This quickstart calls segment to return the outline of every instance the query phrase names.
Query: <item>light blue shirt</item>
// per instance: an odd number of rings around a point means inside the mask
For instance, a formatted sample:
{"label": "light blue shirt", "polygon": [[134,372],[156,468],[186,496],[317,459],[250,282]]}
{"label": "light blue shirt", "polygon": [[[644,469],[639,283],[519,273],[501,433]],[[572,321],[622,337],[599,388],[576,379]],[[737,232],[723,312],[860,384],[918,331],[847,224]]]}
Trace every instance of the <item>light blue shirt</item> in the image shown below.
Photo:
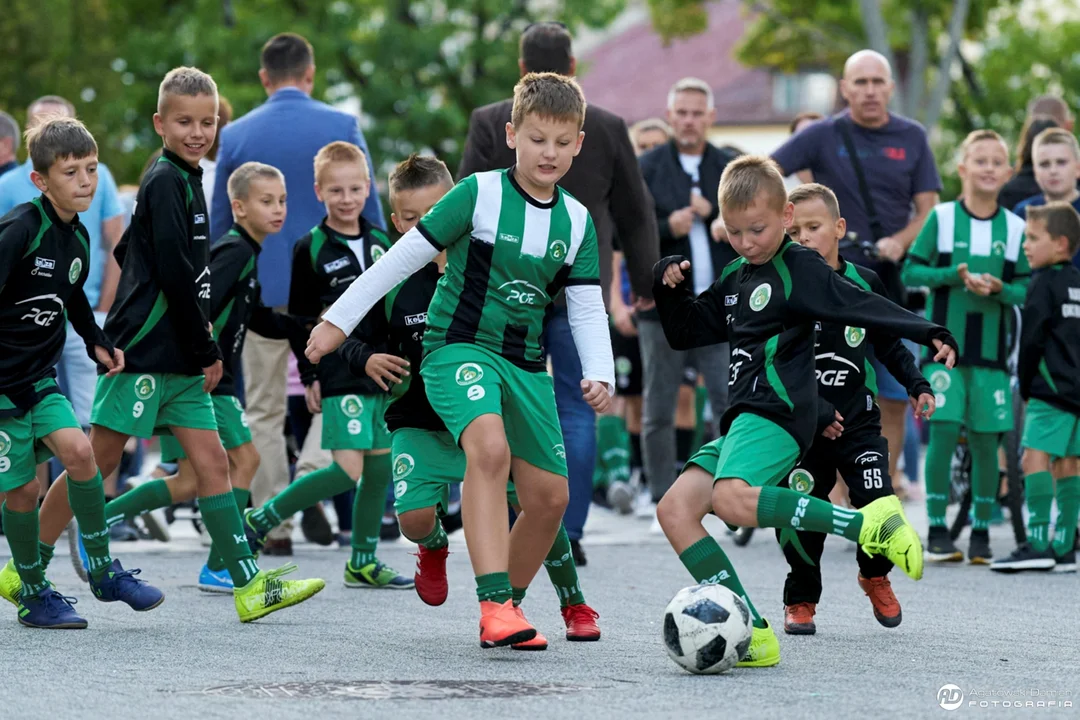
{"label": "light blue shirt", "polygon": [[[79,214],[79,219],[88,230],[90,247],[90,257],[88,275],[83,289],[91,307],[96,308],[99,302],[104,270],[110,249],[103,246],[102,227],[104,222],[123,213],[116,184],[111,173],[103,163],[98,163],[98,186],[88,211]],[[33,163],[28,159],[24,164],[0,177],[0,218],[19,205],[31,201],[41,194],[30,178]]]}

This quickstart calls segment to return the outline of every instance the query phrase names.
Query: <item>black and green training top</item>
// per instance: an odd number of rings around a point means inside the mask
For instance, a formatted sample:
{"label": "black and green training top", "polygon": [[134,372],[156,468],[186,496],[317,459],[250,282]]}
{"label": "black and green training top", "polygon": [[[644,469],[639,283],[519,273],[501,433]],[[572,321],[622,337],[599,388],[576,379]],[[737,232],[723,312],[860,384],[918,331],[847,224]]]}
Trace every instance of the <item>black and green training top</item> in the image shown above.
{"label": "black and green training top", "polygon": [[222,357],[210,331],[211,278],[207,210],[201,182],[202,169],[192,167],[168,149],[148,171],[139,189],[131,222],[114,253],[121,269],[116,298],[105,323],[105,333],[125,354],[126,372],[174,373],[195,376]]}
{"label": "black and green training top", "polygon": [[[911,353],[896,335],[828,321],[818,321],[815,326],[817,331],[815,355],[821,422],[827,425],[833,421],[835,412],[839,412],[846,433],[866,427],[880,429],[880,412],[875,400],[878,393],[876,373],[870,359],[872,353],[907,391],[912,398],[931,391],[930,385],[919,370]],[[888,292],[877,274],[871,269],[850,263],[841,258],[837,274],[864,290],[888,298]]]}
{"label": "black and green training top", "polygon": [[83,289],[89,268],[88,232],[76,216],[67,224],[58,217],[52,204],[44,195],[17,206],[0,219],[0,395],[7,395],[22,413],[37,402],[32,386],[41,379],[55,376],[55,366],[61,356],[66,339],[66,318],[86,343],[89,356],[94,359],[94,346],[102,346],[111,351],[112,345],[98,326]]}
{"label": "black and green training top", "polygon": [[262,247],[240,225],[236,224],[213,245],[210,258],[211,278],[211,316],[213,320],[213,335],[219,346],[223,357],[223,375],[212,395],[236,396],[235,378],[236,364],[240,362],[245,337],[248,330],[270,339],[288,339],[295,356],[303,357],[307,334],[305,326],[290,316],[275,312],[262,304],[260,286],[257,273],[257,259]]}
{"label": "black and green training top", "polygon": [[[294,248],[288,312],[311,329],[326,309],[344,293],[347,287],[376,262],[390,246],[387,235],[360,217],[360,233],[353,237],[331,230],[325,220],[297,241]],[[323,357],[317,367],[298,356],[298,365],[303,383],[310,386],[316,379],[320,382],[321,396],[326,397],[348,394],[378,395],[384,392],[365,374],[358,376],[352,373],[339,353],[335,352]],[[361,340],[366,338],[372,321],[365,317],[349,337]]]}
{"label": "black and green training top", "polygon": [[1065,411],[1080,415],[1080,271],[1070,261],[1037,270],[1028,288],[1022,314],[1018,369],[1019,388],[1022,399],[1036,398]]}
{"label": "black and green training top", "polygon": [[446,431],[446,426],[429,404],[420,370],[423,357],[423,338],[426,328],[428,309],[437,285],[443,274],[436,263],[430,263],[401,283],[377,303],[368,315],[373,321],[366,342],[350,338],[342,345],[340,352],[354,374],[366,377],[366,366],[370,357],[377,352],[384,352],[409,360],[409,374],[400,385],[392,385],[391,402],[385,413],[385,421],[391,432],[400,428],[414,428],[432,431]]}
{"label": "black and green training top", "polygon": [[949,331],[907,311],[883,297],[864,290],[832,270],[815,251],[799,246],[786,237],[772,260],[758,266],[740,258],[727,265],[714,285],[695,298],[687,281],[672,289],[661,282],[666,266],[688,259],[681,256],[663,258],[655,267],[654,296],[666,338],[673,349],[682,350],[725,342],[730,343],[729,406],[721,420],[721,434],[725,434],[736,417],[747,411],[775,422],[790,433],[805,453],[815,437],[818,418],[818,390],[815,375],[815,325],[818,320],[897,335],[928,345],[935,339],[954,344]]}

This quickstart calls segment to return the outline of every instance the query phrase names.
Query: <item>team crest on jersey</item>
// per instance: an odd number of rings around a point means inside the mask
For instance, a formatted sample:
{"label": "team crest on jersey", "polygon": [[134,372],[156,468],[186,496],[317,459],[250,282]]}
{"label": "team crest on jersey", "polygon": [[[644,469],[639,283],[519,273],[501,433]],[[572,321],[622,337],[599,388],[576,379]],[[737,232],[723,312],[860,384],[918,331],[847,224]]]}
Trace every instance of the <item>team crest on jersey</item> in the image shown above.
{"label": "team crest on jersey", "polygon": [[749,303],[750,307],[753,311],[758,312],[765,308],[771,299],[772,289],[768,283],[763,283],[754,290],[750,297]]}
{"label": "team crest on jersey", "polygon": [[75,284],[80,276],[83,265],[81,258],[75,258],[70,267],[68,276],[70,284]]}
{"label": "team crest on jersey", "polygon": [[354,418],[358,418],[361,414],[363,410],[363,403],[357,395],[345,395],[340,402],[340,407],[342,411],[347,417]]}
{"label": "team crest on jersey", "polygon": [[403,453],[394,460],[393,472],[395,478],[399,479],[404,478],[411,474],[415,467],[415,463],[414,459],[411,455]]}
{"label": "team crest on jersey", "polygon": [[557,457],[565,460],[566,456],[565,446],[562,444],[557,444],[552,447],[553,452]]}
{"label": "team crest on jersey", "polygon": [[462,386],[467,386],[479,381],[483,376],[483,371],[481,367],[474,363],[465,363],[458,368],[455,374],[455,381]]}
{"label": "team crest on jersey", "polygon": [[997,240],[992,242],[991,254],[995,257],[1003,257],[1006,249],[1006,245],[1003,241]]}
{"label": "team crest on jersey", "polygon": [[151,375],[145,374],[139,376],[135,381],[134,388],[136,396],[141,400],[146,400],[153,396],[156,389],[156,379]]}
{"label": "team crest on jersey", "polygon": [[370,250],[370,258],[373,263],[379,260],[385,253],[385,249],[377,245],[373,245]]}
{"label": "team crest on jersey", "polygon": [[565,242],[560,240],[556,240],[552,244],[549,250],[550,257],[557,261],[561,261],[565,259],[567,254],[567,246]]}
{"label": "team crest on jersey", "polygon": [[854,348],[859,346],[864,340],[866,333],[865,329],[856,327],[850,327],[845,327],[844,335],[845,340],[850,347]]}
{"label": "team crest on jersey", "polygon": [[628,357],[622,356],[615,358],[615,371],[618,376],[626,376],[630,374],[632,370],[632,364]]}
{"label": "team crest on jersey", "polygon": [[811,473],[801,468],[797,468],[790,473],[788,480],[790,489],[805,495],[809,495],[812,491],[815,485],[815,481]]}
{"label": "team crest on jersey", "polygon": [[930,377],[930,383],[933,390],[937,393],[942,393],[948,390],[951,385],[951,377],[947,371],[943,370],[935,370]]}

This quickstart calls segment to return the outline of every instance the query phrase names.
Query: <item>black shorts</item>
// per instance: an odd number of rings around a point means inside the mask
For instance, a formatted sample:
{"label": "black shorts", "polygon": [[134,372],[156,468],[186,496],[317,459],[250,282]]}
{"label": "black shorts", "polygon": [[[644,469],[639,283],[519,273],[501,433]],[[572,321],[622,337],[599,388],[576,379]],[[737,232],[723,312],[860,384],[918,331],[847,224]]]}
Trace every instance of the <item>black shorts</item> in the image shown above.
{"label": "black shorts", "polygon": [[612,349],[615,363],[616,394],[620,396],[641,396],[643,392],[642,375],[642,363],[639,340],[637,336],[628,337],[621,334],[612,325],[610,329]]}
{"label": "black shorts", "polygon": [[865,428],[843,433],[837,440],[830,440],[819,436],[809,451],[789,477],[789,484],[811,483],[810,495],[825,500],[834,486],[837,471],[847,484],[852,507],[861,508],[878,498],[894,494],[889,473],[888,441],[880,435],[880,427],[873,425]]}

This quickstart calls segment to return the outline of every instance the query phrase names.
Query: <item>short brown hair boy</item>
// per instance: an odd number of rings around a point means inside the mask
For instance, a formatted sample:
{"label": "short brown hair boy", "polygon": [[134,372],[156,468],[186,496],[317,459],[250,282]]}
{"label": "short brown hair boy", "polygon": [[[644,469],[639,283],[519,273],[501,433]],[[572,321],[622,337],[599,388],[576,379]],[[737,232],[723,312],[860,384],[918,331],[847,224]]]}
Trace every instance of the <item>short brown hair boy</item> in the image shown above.
{"label": "short brown hair boy", "polygon": [[1048,235],[1052,238],[1065,237],[1068,242],[1069,255],[1075,255],[1080,245],[1080,216],[1070,203],[1058,201],[1038,206],[1028,206],[1026,210],[1026,217],[1028,221],[1032,221],[1045,223]]}
{"label": "short brown hair boy", "polygon": [[210,75],[194,67],[181,66],[171,70],[166,74],[159,87],[157,110],[158,114],[164,114],[168,97],[175,95],[194,97],[201,95],[209,95],[217,99],[218,93],[216,83]]}
{"label": "short brown hair boy", "polygon": [[788,201],[796,205],[802,202],[808,202],[816,199],[822,201],[833,220],[839,220],[841,216],[836,195],[830,188],[818,183],[807,183],[798,186],[791,191],[788,196]]}
{"label": "short brown hair boy", "polygon": [[74,118],[58,116],[52,116],[28,129],[25,133],[28,152],[34,171],[45,175],[58,160],[70,158],[78,160],[98,154],[98,147],[92,135],[80,121]]}
{"label": "short brown hair boy", "polygon": [[559,121],[575,121],[579,129],[583,126],[586,109],[586,102],[583,92],[576,80],[556,73],[527,73],[517,84],[514,89],[511,123],[515,129],[520,127],[528,115],[534,115]]}
{"label": "short brown hair boy", "polygon": [[314,159],[314,175],[317,183],[323,170],[332,163],[354,163],[362,166],[365,177],[369,175],[367,159],[363,151],[357,145],[344,141],[334,141],[320,149]]}
{"label": "short brown hair boy", "polygon": [[776,163],[767,156],[755,155],[747,155],[738,158],[727,165],[723,172],[719,186],[718,197],[721,208],[725,209],[740,210],[750,206],[760,192],[765,192],[770,207],[781,212],[788,201],[788,197],[784,180]]}
{"label": "short brown hair boy", "polygon": [[396,166],[389,176],[389,193],[392,199],[397,192],[413,190],[434,185],[443,185],[449,188],[453,186],[453,179],[445,163],[434,156],[424,156],[414,153]]}

